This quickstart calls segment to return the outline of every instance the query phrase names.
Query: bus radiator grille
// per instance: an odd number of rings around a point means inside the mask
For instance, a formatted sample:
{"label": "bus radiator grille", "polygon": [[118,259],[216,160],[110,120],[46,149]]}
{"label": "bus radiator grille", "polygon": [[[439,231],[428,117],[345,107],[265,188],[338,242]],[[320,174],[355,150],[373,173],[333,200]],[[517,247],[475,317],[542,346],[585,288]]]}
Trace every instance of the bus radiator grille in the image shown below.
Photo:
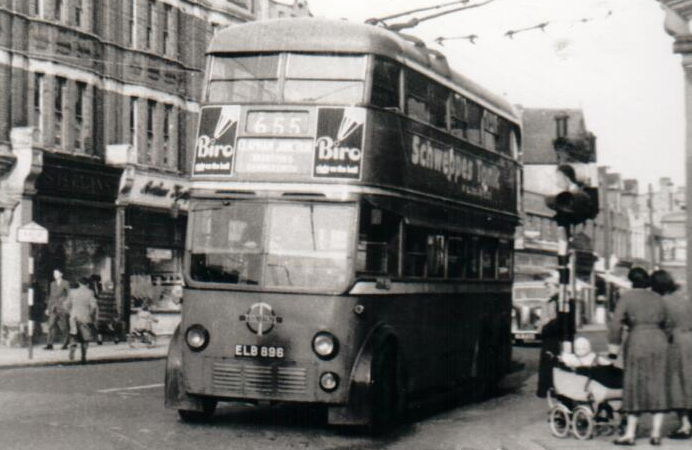
{"label": "bus radiator grille", "polygon": [[221,362],[215,362],[212,367],[213,389],[217,391],[240,393],[283,394],[298,394],[307,392],[307,372],[306,368],[271,366],[259,366],[243,365]]}

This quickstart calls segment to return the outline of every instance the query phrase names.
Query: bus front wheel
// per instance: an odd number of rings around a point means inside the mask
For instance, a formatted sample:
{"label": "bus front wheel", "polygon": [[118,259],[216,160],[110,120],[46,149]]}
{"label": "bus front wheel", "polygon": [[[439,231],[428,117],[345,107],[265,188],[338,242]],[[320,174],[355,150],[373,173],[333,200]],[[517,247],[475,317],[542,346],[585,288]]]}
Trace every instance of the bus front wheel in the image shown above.
{"label": "bus front wheel", "polygon": [[178,413],[180,418],[185,422],[192,422],[192,423],[205,421],[211,418],[216,408],[217,404],[217,400],[207,399],[203,399],[201,402],[201,410],[194,410],[178,409]]}
{"label": "bus front wheel", "polygon": [[370,425],[370,432],[374,435],[379,435],[391,429],[397,422],[400,418],[401,413],[399,388],[400,383],[397,366],[397,357],[394,345],[389,345],[376,352],[373,359],[372,368],[372,397]]}

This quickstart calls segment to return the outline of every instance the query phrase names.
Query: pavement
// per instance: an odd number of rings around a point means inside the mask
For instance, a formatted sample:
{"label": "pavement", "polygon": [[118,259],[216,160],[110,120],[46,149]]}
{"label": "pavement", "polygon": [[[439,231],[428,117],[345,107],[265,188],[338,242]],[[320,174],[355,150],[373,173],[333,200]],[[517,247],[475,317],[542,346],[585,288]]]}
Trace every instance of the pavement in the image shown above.
{"label": "pavement", "polygon": [[[138,344],[133,348],[126,342],[115,343],[108,341],[100,345],[93,343],[89,345],[87,356],[88,364],[150,360],[166,358],[170,336],[159,336],[156,345],[150,348],[143,344]],[[29,351],[27,347],[21,348],[0,347],[0,369],[39,366],[51,366],[58,365],[79,364],[80,354],[79,349],[77,349],[75,361],[70,361],[68,357],[68,350],[62,350],[59,344],[54,346],[54,350],[45,350],[42,344],[33,347],[33,355],[29,360]]]}

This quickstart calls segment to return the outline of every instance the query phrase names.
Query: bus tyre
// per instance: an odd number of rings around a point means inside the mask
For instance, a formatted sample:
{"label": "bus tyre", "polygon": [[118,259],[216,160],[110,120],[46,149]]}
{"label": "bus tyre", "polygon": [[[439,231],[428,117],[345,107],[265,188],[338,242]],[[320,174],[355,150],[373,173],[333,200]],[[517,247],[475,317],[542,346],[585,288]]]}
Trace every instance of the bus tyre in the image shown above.
{"label": "bus tyre", "polygon": [[374,355],[372,369],[372,403],[371,408],[370,431],[372,435],[381,435],[394,427],[400,418],[401,412],[399,390],[399,384],[396,354],[393,346],[388,346],[383,348]]}
{"label": "bus tyre", "polygon": [[194,410],[178,409],[178,414],[182,421],[192,423],[196,423],[205,421],[211,418],[215,411],[217,404],[217,400],[205,399],[201,401],[202,409],[200,410]]}

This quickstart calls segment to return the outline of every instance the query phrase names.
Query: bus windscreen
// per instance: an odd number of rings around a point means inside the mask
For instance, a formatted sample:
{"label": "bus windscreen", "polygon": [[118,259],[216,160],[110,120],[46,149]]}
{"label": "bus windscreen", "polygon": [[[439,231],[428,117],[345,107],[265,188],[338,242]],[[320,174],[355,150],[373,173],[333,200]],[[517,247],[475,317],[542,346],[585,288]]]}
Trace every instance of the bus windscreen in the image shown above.
{"label": "bus windscreen", "polygon": [[330,290],[340,290],[349,279],[352,268],[351,247],[356,206],[315,203],[266,203],[242,201],[234,202],[218,202],[203,202],[195,206],[191,212],[192,236],[190,247],[190,276],[195,281],[226,284],[255,285],[271,288],[296,288]]}
{"label": "bus windscreen", "polygon": [[[212,61],[207,101],[213,103],[275,103],[280,102],[318,104],[358,104],[363,102],[366,72],[366,57],[362,55],[333,55],[288,53],[283,58],[278,54],[240,55],[215,56]],[[283,83],[280,83],[279,73],[283,73]],[[279,90],[282,85],[283,91]]]}

